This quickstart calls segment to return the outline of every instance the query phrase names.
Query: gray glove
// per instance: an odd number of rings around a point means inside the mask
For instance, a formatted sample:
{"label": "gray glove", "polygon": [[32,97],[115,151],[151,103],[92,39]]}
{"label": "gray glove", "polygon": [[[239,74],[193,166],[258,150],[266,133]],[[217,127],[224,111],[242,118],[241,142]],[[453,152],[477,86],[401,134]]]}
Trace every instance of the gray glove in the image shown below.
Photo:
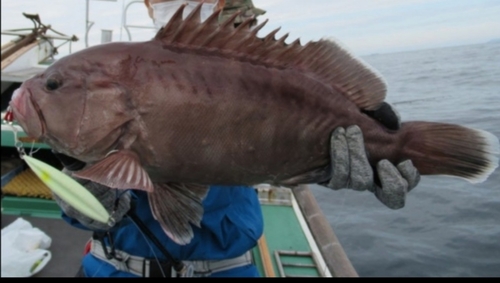
{"label": "gray glove", "polygon": [[387,160],[381,160],[377,165],[377,172],[381,185],[380,187],[375,183],[374,172],[368,161],[365,150],[362,132],[358,126],[352,126],[344,130],[344,128],[338,128],[332,133],[331,140],[331,151],[332,177],[326,186],[332,189],[337,190],[345,188],[349,188],[360,191],[368,190],[374,193],[383,204],[392,209],[401,209],[405,204],[406,194],[416,186],[420,179],[420,174],[409,159],[395,166]]}
{"label": "gray glove", "polygon": [[[66,215],[77,220],[86,227],[93,230],[102,230],[107,231],[120,221],[129,210],[130,208],[131,196],[129,191],[117,190],[105,186],[91,181],[78,178],[72,176],[72,171],[67,168],[82,170],[83,169],[84,163],[80,166],[76,165],[79,161],[70,157],[54,152],[64,166],[63,172],[73,178],[84,187],[93,195],[98,199],[111,216],[112,220],[108,223],[101,223],[90,218],[84,215],[69,205],[55,194],[53,194],[54,199]],[[117,201],[117,196],[119,196],[119,200]]]}

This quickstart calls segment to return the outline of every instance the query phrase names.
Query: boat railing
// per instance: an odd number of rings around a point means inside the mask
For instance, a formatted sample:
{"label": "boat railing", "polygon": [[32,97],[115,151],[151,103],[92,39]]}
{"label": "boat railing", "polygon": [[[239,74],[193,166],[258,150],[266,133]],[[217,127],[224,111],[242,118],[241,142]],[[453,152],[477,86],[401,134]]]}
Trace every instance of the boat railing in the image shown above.
{"label": "boat railing", "polygon": [[[34,26],[33,28],[14,29],[4,30],[0,31],[2,35],[13,36],[17,38],[3,45],[1,49],[1,60],[2,62],[23,48],[39,40],[43,40],[49,43],[51,47],[51,50],[47,56],[39,61],[44,61],[50,57],[52,57],[57,54],[60,47],[69,43],[69,51],[71,54],[71,43],[77,41],[78,39],[75,35],[71,36],[66,35],[53,29],[50,25],[46,25],[42,23],[38,14],[32,14],[22,13],[25,17],[33,22]],[[57,46],[54,45],[54,40],[62,40],[63,42]],[[56,35],[46,33],[50,31]]]}
{"label": "boat railing", "polygon": [[127,13],[131,5],[138,4],[144,5],[144,1],[142,0],[133,0],[128,3],[123,9],[122,14],[122,26],[125,30],[127,34],[129,42],[130,41],[132,41],[132,37],[131,35],[130,28],[150,29],[155,29],[154,26],[142,25],[138,25],[128,24],[127,21]]}

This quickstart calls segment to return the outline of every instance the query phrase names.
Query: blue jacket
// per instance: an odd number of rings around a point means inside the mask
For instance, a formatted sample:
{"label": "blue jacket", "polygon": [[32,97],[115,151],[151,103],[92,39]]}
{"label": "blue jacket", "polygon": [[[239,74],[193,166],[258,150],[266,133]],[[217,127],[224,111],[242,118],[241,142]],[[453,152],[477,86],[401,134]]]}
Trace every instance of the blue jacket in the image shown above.
{"label": "blue jacket", "polygon": [[[238,257],[254,247],[263,232],[263,222],[262,213],[256,192],[253,188],[241,186],[211,186],[203,204],[205,212],[201,224],[201,229],[193,226],[194,236],[190,244],[181,246],[170,240],[165,234],[157,221],[153,218],[148,201],[147,193],[140,191],[133,191],[132,196],[136,202],[136,214],[167,249],[172,256],[179,260],[217,260]],[[141,233],[132,221],[127,216],[110,231],[116,249],[124,251],[132,255],[153,259],[157,257],[160,261],[167,261],[163,254],[148,240]],[[89,277],[136,277],[135,275],[117,270],[111,265],[96,258],[89,253],[84,257],[82,265],[85,275]],[[250,265],[212,274],[213,278],[227,276],[232,277],[241,276],[246,277],[259,276],[255,266]],[[63,218],[72,225],[79,228],[87,229],[76,220],[63,214]]]}

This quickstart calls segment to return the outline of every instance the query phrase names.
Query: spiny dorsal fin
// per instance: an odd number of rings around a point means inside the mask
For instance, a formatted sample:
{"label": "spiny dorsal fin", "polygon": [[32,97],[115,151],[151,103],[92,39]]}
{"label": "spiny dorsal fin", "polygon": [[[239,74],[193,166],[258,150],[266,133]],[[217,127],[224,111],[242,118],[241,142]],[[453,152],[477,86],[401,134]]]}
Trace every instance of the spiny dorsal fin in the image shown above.
{"label": "spiny dorsal fin", "polygon": [[352,55],[349,51],[336,41],[324,39],[302,45],[298,39],[289,45],[284,42],[288,34],[277,40],[275,36],[279,29],[273,31],[263,38],[257,37],[258,31],[266,24],[267,20],[252,29],[248,28],[253,18],[249,18],[238,27],[234,27],[234,19],[238,16],[239,11],[223,23],[218,23],[221,8],[202,23],[200,22],[201,2],[183,21],[182,17],[185,4],[180,7],[166,26],[159,31],[154,40],[160,41],[166,45],[187,47],[193,49],[209,49],[229,57],[261,63],[268,66],[297,69],[323,82],[347,97],[362,109],[369,110],[376,110],[385,98],[387,90],[385,82],[377,72],[361,60]]}

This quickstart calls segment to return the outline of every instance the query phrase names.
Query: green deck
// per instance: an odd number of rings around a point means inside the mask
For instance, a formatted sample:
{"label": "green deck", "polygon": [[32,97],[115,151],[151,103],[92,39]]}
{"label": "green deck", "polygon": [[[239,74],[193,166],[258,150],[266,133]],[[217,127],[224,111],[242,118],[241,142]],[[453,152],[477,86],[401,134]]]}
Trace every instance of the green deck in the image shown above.
{"label": "green deck", "polygon": [[61,218],[61,210],[57,204],[54,200],[38,199],[39,198],[22,197],[4,196],[2,199],[2,214],[9,215],[26,216],[48,218],[56,219]]}
{"label": "green deck", "polygon": [[[14,147],[15,145],[14,134],[12,131],[8,131],[2,130],[1,133],[1,143],[2,147]],[[45,149],[50,149],[50,148],[47,144],[43,143],[33,143],[35,144],[29,143],[23,143],[23,147],[27,148],[31,148],[33,144],[34,149],[40,148]],[[18,133],[18,137],[20,138],[25,137],[27,136],[24,131],[19,131]]]}
{"label": "green deck", "polygon": [[[280,275],[274,253],[276,251],[288,251],[311,252],[311,248],[299,222],[292,206],[276,205],[262,205],[262,210],[264,217],[264,231],[275,273],[278,278]],[[305,276],[316,277],[320,276],[315,268],[305,267],[284,267],[285,274],[295,276]],[[281,263],[298,263],[312,265],[313,261],[311,257],[281,256]],[[255,263],[259,270],[261,276],[264,276],[264,270],[262,264],[261,256],[257,247],[253,251]]]}

